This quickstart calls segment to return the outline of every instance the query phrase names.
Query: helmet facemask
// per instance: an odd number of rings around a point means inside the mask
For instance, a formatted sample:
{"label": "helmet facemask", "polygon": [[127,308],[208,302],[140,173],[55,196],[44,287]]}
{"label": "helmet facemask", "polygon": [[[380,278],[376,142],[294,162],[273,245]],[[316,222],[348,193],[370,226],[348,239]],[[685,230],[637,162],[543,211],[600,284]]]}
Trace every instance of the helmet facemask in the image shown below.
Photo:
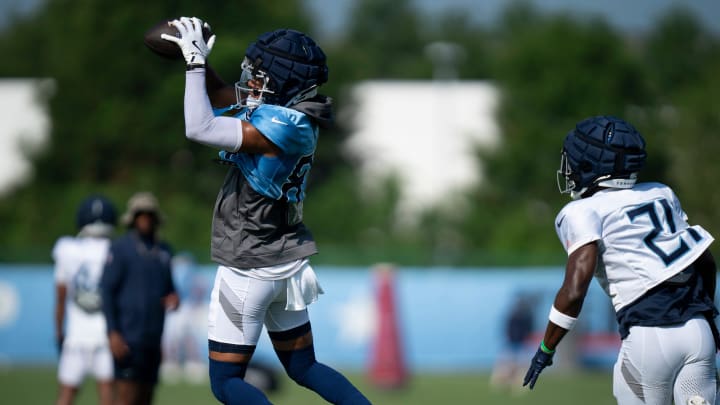
{"label": "helmet facemask", "polygon": [[561,154],[560,166],[557,172],[556,176],[558,188],[561,194],[569,194],[573,200],[581,198],[581,195],[588,189],[586,187],[576,191],[576,185],[575,176],[566,153],[564,150]]}
{"label": "helmet facemask", "polygon": [[238,108],[246,107],[250,109],[254,109],[265,102],[265,94],[273,95],[275,92],[269,89],[270,77],[266,72],[256,67],[245,57],[241,65],[242,71],[240,80],[235,83],[235,89],[237,104],[233,107]]}

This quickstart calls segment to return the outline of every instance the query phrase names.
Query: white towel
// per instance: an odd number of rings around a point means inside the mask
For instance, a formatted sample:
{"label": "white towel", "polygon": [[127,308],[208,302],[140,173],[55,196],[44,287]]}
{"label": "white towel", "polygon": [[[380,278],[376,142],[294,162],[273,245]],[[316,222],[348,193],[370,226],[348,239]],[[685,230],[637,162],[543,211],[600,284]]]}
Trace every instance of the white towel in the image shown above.
{"label": "white towel", "polygon": [[292,276],[286,279],[287,296],[285,309],[291,311],[299,311],[304,309],[309,305],[318,300],[318,295],[325,293],[320,285],[312,267],[306,262],[304,266]]}

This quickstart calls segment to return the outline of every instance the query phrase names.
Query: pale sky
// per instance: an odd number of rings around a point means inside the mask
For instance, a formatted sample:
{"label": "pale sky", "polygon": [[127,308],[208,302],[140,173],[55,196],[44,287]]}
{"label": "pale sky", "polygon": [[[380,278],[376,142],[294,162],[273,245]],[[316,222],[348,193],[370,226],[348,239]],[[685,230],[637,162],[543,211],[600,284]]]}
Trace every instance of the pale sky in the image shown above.
{"label": "pale sky", "polygon": [[[700,20],[706,27],[720,35],[720,0],[714,0],[582,0],[527,0],[542,12],[567,12],[579,17],[602,15],[614,26],[625,31],[644,31],[650,28],[660,15],[676,5],[684,6],[697,13]],[[471,16],[473,20],[486,24],[492,24],[500,14],[514,0],[413,0],[423,13],[431,15],[451,10],[460,11]],[[347,20],[349,12],[358,0],[305,0],[306,4],[318,15],[317,23],[324,28],[321,33],[339,32]]]}
{"label": "pale sky", "polygon": [[[720,33],[720,1],[716,0],[594,0],[528,0],[541,10],[550,12],[565,11],[581,16],[585,15],[598,14],[606,16],[611,23],[624,30],[645,30],[656,20],[659,15],[674,5],[683,5],[696,12],[702,22],[713,31]],[[491,23],[512,0],[412,0],[424,13],[436,13],[448,10],[460,10],[470,15],[478,22]],[[336,32],[346,23],[349,10],[359,0],[304,0],[311,10],[317,10],[318,20],[325,28],[323,31]],[[10,11],[29,11],[44,0],[0,0],[0,27],[4,23]]]}

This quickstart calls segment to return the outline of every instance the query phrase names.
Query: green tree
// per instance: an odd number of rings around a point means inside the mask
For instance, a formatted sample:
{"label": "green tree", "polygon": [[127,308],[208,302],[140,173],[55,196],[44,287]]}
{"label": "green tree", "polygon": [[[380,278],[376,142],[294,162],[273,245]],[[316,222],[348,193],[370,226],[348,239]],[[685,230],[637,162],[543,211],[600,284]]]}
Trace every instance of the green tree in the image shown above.
{"label": "green tree", "polygon": [[[459,80],[491,80],[501,88],[502,98],[499,117],[503,142],[497,152],[478,152],[487,182],[467,195],[473,206],[465,217],[441,207],[424,213],[417,229],[399,229],[393,225],[400,184],[390,177],[378,198],[362,195],[355,163],[343,153],[343,142],[352,131],[348,117],[341,117],[334,129],[322,132],[305,207],[305,219],[320,244],[319,263],[362,264],[385,261],[419,265],[558,264],[564,256],[553,232],[553,218],[568,198],[557,193],[554,176],[564,135],[583,117],[600,114],[620,115],[637,126],[649,142],[649,159],[640,181],[664,181],[676,189],[693,221],[705,225],[712,232],[720,227],[720,214],[714,208],[720,199],[713,182],[720,170],[713,155],[718,146],[719,120],[713,90],[719,90],[720,46],[717,39],[682,9],[669,12],[646,37],[622,35],[602,19],[578,20],[563,14],[543,15],[527,3],[514,1],[494,27],[479,26],[460,13],[423,18],[408,1],[361,0],[355,3],[345,34],[320,41],[328,56],[331,80],[321,90],[335,99],[336,111],[354,111],[350,90],[358,81],[376,79],[431,80],[434,64],[426,53],[427,45],[437,41],[455,44],[462,52],[456,66]],[[211,209],[225,169],[210,163],[216,152],[185,140],[182,115],[183,63],[153,56],[140,42],[146,29],[160,20],[181,15],[198,15],[211,22],[218,39],[209,62],[230,82],[235,81],[245,46],[261,32],[283,26],[314,33],[300,2],[244,3],[229,14],[227,4],[181,0],[160,3],[47,0],[36,13],[18,20],[0,34],[0,54],[9,56],[0,67],[0,77],[50,77],[57,83],[49,105],[53,125],[51,143],[35,160],[36,175],[32,182],[0,201],[0,260],[48,260],[50,246],[59,235],[71,232],[76,203],[89,192],[105,192],[121,206],[133,191],[145,189],[157,192],[169,220],[164,235],[178,248],[195,252],[201,261],[207,260]]]}
{"label": "green tree", "polygon": [[720,213],[716,208],[720,202],[720,192],[715,185],[715,180],[720,174],[720,163],[716,157],[716,152],[720,146],[720,116],[714,98],[720,88],[720,81],[717,74],[720,68],[720,40],[700,25],[696,18],[681,9],[668,12],[650,34],[644,54],[648,65],[653,69],[648,69],[656,95],[657,105],[655,113],[658,123],[655,135],[663,139],[671,159],[667,180],[679,196],[692,222],[701,224],[713,234],[720,232]]}
{"label": "green tree", "polygon": [[33,245],[39,253],[29,253],[37,260],[49,257],[49,247],[60,234],[73,232],[74,205],[88,192],[105,192],[122,206],[132,192],[146,188],[157,193],[169,219],[164,231],[167,238],[179,248],[195,250],[201,258],[207,257],[210,214],[215,196],[223,177],[223,170],[209,163],[214,151],[185,141],[182,102],[184,79],[182,62],[165,60],[150,53],[141,42],[145,30],[163,19],[189,15],[200,16],[211,23],[218,37],[210,62],[231,84],[238,76],[245,46],[262,32],[281,27],[307,30],[309,26],[299,2],[268,3],[254,2],[235,5],[235,13],[227,13],[228,3],[179,1],[150,3],[141,1],[112,2],[48,0],[34,14],[17,21],[0,35],[0,50],[11,57],[0,68],[0,77],[49,77],[55,79],[57,91],[50,101],[52,130],[49,147],[35,161],[36,174],[33,182],[0,202],[0,214],[4,227],[0,242],[3,247],[0,257],[28,256],[22,249]]}
{"label": "green tree", "polygon": [[624,40],[600,19],[582,23],[563,15],[543,16],[527,5],[519,4],[507,10],[499,27],[500,42],[504,45],[496,53],[493,74],[502,90],[502,105],[499,118],[502,130],[502,146],[495,154],[482,156],[487,165],[488,184],[476,192],[477,209],[461,224],[462,232],[477,248],[507,257],[515,253],[516,260],[523,260],[522,256],[531,257],[538,262],[552,260],[554,252],[561,252],[553,231],[553,218],[568,197],[559,195],[555,182],[555,172],[559,166],[561,143],[564,136],[578,121],[588,116],[609,114],[625,117],[632,122],[634,117],[628,117],[631,105],[645,106],[650,102],[648,84],[643,75],[643,66]]}

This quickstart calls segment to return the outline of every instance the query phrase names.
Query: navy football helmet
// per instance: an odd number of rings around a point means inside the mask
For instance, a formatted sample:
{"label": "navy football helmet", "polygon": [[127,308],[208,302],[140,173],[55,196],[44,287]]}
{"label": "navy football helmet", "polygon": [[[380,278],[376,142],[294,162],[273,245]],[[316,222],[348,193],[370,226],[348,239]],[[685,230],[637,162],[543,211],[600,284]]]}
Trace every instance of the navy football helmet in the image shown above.
{"label": "navy football helmet", "polygon": [[[328,80],[328,69],[324,52],[311,38],[301,32],[289,29],[279,29],[260,35],[257,40],[248,46],[242,65],[242,74],[240,80],[235,84],[238,106],[254,107],[264,103],[279,105],[288,107],[315,96],[318,87]],[[256,81],[254,86],[248,85],[251,80]]]}
{"label": "navy football helmet", "polygon": [[111,235],[117,222],[117,217],[116,210],[112,202],[104,196],[97,195],[93,195],[84,199],[78,207],[76,217],[76,224],[81,236],[86,236],[107,237]]}
{"label": "navy football helmet", "polygon": [[[558,186],[561,193],[569,193],[573,199],[589,196],[588,191],[593,191],[600,187],[621,188],[632,188],[637,180],[637,174],[644,166],[647,154],[645,148],[646,144],[642,136],[632,125],[621,119],[611,116],[595,116],[577,123],[575,128],[567,134],[564,140],[560,168],[557,173]],[[563,177],[566,185],[562,186]]]}

